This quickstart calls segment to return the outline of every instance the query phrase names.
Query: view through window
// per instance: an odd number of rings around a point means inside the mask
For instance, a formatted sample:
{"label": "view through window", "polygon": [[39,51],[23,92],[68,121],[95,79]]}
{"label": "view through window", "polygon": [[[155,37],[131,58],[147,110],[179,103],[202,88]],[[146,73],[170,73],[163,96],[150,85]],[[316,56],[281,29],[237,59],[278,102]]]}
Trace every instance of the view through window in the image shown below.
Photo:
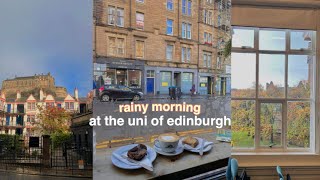
{"label": "view through window", "polygon": [[314,116],[313,112],[314,104],[314,91],[315,83],[314,79],[315,73],[315,46],[314,42],[315,38],[315,31],[310,31],[279,29],[253,28],[242,27],[233,27],[232,50],[232,100],[231,104],[232,110],[232,132],[233,146],[235,151],[254,151],[258,150],[267,151],[312,151],[313,138]]}

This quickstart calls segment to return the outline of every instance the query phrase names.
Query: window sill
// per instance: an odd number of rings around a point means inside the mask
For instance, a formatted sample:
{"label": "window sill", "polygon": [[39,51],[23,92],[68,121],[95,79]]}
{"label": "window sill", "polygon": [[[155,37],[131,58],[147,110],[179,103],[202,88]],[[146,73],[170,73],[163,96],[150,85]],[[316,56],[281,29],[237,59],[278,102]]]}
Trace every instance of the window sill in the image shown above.
{"label": "window sill", "polygon": [[236,152],[238,153],[233,152],[231,155],[232,157],[237,159],[240,167],[262,167],[273,166],[271,167],[278,166],[320,166],[320,155],[315,153],[309,152],[278,152],[274,153],[256,152]]}

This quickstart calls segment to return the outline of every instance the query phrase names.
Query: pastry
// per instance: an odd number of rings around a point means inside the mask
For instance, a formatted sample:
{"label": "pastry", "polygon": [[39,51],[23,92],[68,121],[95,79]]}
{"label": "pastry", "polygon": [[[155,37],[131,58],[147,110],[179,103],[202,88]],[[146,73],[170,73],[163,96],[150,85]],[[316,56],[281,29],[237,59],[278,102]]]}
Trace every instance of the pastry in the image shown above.
{"label": "pastry", "polygon": [[186,144],[192,147],[193,148],[195,148],[199,143],[197,139],[193,137],[187,136],[189,137],[187,137],[181,142],[184,144]]}
{"label": "pastry", "polygon": [[132,159],[135,160],[139,161],[143,159],[147,154],[147,147],[145,145],[141,144],[138,145],[128,151],[127,156]]}

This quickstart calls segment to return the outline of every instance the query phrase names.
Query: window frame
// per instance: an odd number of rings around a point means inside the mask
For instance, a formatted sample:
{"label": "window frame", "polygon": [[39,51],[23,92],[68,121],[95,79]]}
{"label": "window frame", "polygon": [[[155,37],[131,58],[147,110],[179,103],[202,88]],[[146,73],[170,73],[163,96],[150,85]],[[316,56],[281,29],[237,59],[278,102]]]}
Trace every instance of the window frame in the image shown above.
{"label": "window frame", "polygon": [[[166,61],[173,61],[174,51],[174,45],[173,44],[169,44],[169,42],[166,46]],[[169,46],[172,47],[171,56],[170,60],[167,55],[168,51],[168,48]]]}
{"label": "window frame", "polygon": [[[308,55],[313,56],[313,60],[314,64],[315,64],[316,60],[316,55],[315,48],[316,38],[315,31],[312,35],[312,49],[303,51],[291,49],[290,45],[291,33],[300,30],[292,29],[282,29],[268,28],[250,27],[234,26],[233,29],[241,29],[254,30],[254,46],[249,48],[245,47],[232,47],[232,53],[250,53],[256,55],[255,64],[256,68],[255,87],[255,97],[232,97],[231,95],[231,100],[238,101],[254,101],[255,105],[255,114],[254,125],[255,129],[254,146],[252,147],[233,147],[233,152],[238,153],[293,153],[315,153],[316,149],[315,146],[316,142],[315,135],[315,122],[317,114],[315,112],[316,101],[316,96],[317,92],[316,87],[319,79],[317,79],[316,75],[316,71],[319,65],[315,65],[312,67],[312,82],[311,87],[312,91],[310,94],[310,98],[292,98],[288,97],[288,64],[290,55]],[[278,54],[285,55],[285,60],[284,75],[285,80],[284,84],[285,92],[285,96],[280,98],[271,98],[259,97],[259,55],[263,54]],[[310,102],[310,140],[309,148],[288,148],[287,145],[287,114],[287,106],[289,102]],[[281,139],[282,137],[282,146],[269,148],[270,147],[264,147],[260,145],[260,103],[281,103],[283,109]],[[285,51],[273,50],[259,50],[259,30],[285,31]]]}
{"label": "window frame", "polygon": [[[135,57],[141,59],[145,58],[145,41],[141,40],[140,41],[139,39],[135,41]],[[142,43],[143,45],[143,49],[142,47],[143,51],[142,49],[143,52],[142,57],[138,57],[137,54],[137,47],[138,43]]]}
{"label": "window frame", "polygon": [[[144,15],[146,15],[142,12],[137,11],[136,14],[136,29],[139,30],[144,30],[145,26],[144,28],[144,22],[145,18]],[[141,15],[142,19],[143,20],[138,20],[138,15]],[[137,22],[141,22],[139,23],[143,25],[141,26],[137,25],[140,24]]]}
{"label": "window frame", "polygon": [[[108,13],[107,24],[111,26],[124,27],[125,22],[124,21],[124,8],[118,7],[111,5],[109,5],[107,11]],[[113,16],[114,22],[115,23],[111,23],[110,16]],[[122,9],[122,12],[123,16],[118,15],[118,11],[121,11]],[[110,9],[111,7],[114,11],[114,14],[110,13]],[[121,23],[122,22],[119,26],[118,21],[118,20],[119,18]]]}
{"label": "window frame", "polygon": [[[173,29],[174,23],[173,25],[174,20],[172,19],[167,18],[166,21],[166,35],[174,36],[173,35]],[[171,27],[171,33],[168,33],[168,28],[170,27],[168,23],[170,20],[172,24]]]}
{"label": "window frame", "polygon": [[[174,1],[172,0],[167,0],[166,3],[166,9],[170,11],[174,11]],[[172,9],[170,9],[168,5],[171,4]]]}

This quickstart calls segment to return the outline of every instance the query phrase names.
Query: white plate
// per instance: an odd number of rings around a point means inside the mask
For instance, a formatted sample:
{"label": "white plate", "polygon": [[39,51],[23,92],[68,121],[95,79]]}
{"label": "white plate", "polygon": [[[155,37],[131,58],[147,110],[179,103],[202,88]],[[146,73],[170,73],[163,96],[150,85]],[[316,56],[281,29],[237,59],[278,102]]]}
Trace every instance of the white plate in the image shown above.
{"label": "white plate", "polygon": [[[192,152],[199,153],[200,151],[201,142],[204,140],[206,140],[201,138],[195,137],[198,141],[199,142],[197,146],[194,148],[193,148],[190,146],[184,144],[184,146],[183,144],[185,150]],[[211,150],[213,146],[214,145],[209,145],[203,149],[203,152],[207,152]],[[185,137],[181,139],[181,143],[185,138],[187,137]]]}
{"label": "white plate", "polygon": [[[127,163],[123,163],[127,161],[128,160],[124,159],[121,161],[112,155],[111,158],[113,164],[118,167],[124,169],[136,169],[143,168],[139,165],[137,165],[128,161]],[[112,154],[116,153],[117,154],[121,156],[122,155],[126,155],[129,150],[138,145],[139,144],[131,144],[129,145],[123,146],[115,150]],[[147,155],[143,158],[148,158],[151,163],[155,160],[157,155],[156,151],[152,148],[146,145],[147,149]]]}
{"label": "white plate", "polygon": [[162,150],[154,145],[154,150],[158,153],[165,156],[175,156],[181,154],[184,150],[184,148],[181,141],[180,140],[177,148],[174,152],[172,152],[170,153],[162,151]]}

